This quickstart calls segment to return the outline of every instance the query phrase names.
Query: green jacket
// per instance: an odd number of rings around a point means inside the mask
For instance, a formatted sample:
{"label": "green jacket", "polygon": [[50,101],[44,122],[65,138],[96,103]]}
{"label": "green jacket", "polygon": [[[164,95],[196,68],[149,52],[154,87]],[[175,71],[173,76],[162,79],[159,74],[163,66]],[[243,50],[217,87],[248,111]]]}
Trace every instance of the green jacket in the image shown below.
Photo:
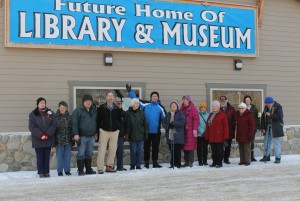
{"label": "green jacket", "polygon": [[144,140],[148,138],[148,124],[143,110],[138,109],[134,111],[131,107],[130,107],[128,111],[126,111],[125,118],[125,134],[128,135],[129,141],[131,141]]}
{"label": "green jacket", "polygon": [[72,131],[73,135],[86,136],[93,136],[96,134],[97,130],[97,113],[96,106],[94,105],[92,105],[89,111],[82,105],[80,106],[79,106],[73,111],[72,116]]}

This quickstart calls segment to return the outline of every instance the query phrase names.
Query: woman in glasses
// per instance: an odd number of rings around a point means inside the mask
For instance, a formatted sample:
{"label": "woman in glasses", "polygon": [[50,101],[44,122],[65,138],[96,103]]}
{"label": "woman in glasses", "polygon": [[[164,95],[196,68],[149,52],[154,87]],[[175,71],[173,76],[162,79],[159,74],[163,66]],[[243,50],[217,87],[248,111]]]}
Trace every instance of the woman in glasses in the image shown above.
{"label": "woman in glasses", "polygon": [[238,111],[235,112],[234,118],[237,127],[236,132],[236,141],[238,142],[239,146],[240,161],[239,165],[242,165],[249,166],[251,162],[251,142],[253,142],[255,125],[254,122],[254,118],[251,111],[247,109],[247,108],[246,104],[242,102],[238,107]]}

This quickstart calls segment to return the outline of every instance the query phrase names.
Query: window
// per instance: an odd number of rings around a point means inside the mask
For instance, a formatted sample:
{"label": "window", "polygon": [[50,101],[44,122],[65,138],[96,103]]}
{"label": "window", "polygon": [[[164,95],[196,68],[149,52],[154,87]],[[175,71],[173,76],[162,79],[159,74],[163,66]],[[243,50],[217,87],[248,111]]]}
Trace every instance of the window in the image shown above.
{"label": "window", "polygon": [[[82,103],[82,97],[86,94],[88,94],[92,96],[95,104],[98,106],[104,103],[106,94],[109,91],[114,91],[116,96],[121,97],[122,97],[123,103],[123,110],[127,110],[130,105],[130,98],[128,97],[128,93],[125,86],[128,82],[116,81],[69,81],[70,97],[70,108],[72,109],[77,108],[75,107]],[[144,97],[145,89],[146,84],[141,82],[136,82],[132,84],[132,89],[136,92],[137,96],[142,98]]]}

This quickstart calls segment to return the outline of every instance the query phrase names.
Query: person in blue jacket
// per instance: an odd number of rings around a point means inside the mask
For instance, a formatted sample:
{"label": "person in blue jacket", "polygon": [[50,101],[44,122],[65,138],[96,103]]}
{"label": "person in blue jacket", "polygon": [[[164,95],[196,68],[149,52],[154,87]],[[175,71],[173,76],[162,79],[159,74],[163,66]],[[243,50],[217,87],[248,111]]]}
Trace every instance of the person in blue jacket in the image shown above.
{"label": "person in blue jacket", "polygon": [[[152,154],[153,168],[161,168],[162,166],[158,164],[158,157],[160,141],[161,133],[160,128],[161,130],[161,123],[162,121],[165,117],[165,111],[164,107],[160,104],[159,96],[159,92],[153,91],[150,96],[151,100],[149,101],[141,100],[140,98],[140,108],[144,110],[149,128],[149,137],[144,142],[144,154],[145,168],[149,168],[150,153],[150,149],[152,145]],[[126,88],[131,99],[132,98],[137,98],[135,93],[131,89],[131,85],[126,84]]]}
{"label": "person in blue jacket", "polygon": [[171,152],[171,158],[170,162],[171,166],[170,168],[174,168],[175,167],[180,168],[181,166],[181,152],[185,139],[184,130],[184,126],[186,122],[185,114],[180,110],[179,109],[179,104],[177,100],[172,100],[170,104],[170,112],[168,112],[166,116],[163,120],[163,127],[165,128],[167,141],[169,145],[169,148]]}
{"label": "person in blue jacket", "polygon": [[199,107],[199,115],[200,123],[198,128],[197,141],[197,154],[199,166],[203,166],[203,165],[207,166],[208,165],[207,161],[208,149],[208,142],[205,138],[206,123],[208,118],[209,114],[207,111],[207,106],[205,102],[201,102],[200,106]]}

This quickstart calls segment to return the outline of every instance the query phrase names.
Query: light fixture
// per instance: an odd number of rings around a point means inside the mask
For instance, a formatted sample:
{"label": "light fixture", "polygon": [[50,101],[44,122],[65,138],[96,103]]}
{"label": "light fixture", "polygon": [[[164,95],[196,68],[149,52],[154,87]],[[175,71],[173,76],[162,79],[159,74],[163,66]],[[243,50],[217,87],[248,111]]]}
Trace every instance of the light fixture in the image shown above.
{"label": "light fixture", "polygon": [[234,69],[237,70],[242,70],[243,64],[243,63],[241,59],[238,59],[234,60]]}
{"label": "light fixture", "polygon": [[105,53],[104,56],[104,65],[107,66],[112,66],[113,62],[113,55],[110,53]]}

